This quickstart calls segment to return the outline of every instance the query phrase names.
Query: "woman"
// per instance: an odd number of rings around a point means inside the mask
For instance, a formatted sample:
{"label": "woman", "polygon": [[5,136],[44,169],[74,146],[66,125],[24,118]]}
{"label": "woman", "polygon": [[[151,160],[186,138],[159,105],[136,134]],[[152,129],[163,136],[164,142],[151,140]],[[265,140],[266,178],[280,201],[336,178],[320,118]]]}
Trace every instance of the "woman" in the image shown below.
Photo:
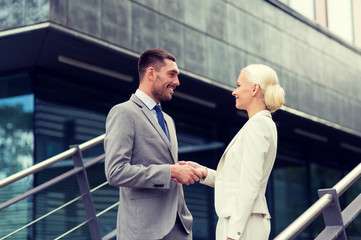
{"label": "woman", "polygon": [[201,183],[215,188],[215,208],[219,219],[217,224],[216,235],[216,240],[229,240],[233,239],[242,240],[263,240],[268,239],[270,232],[270,217],[265,196],[266,186],[276,157],[277,141],[277,133],[276,126],[272,119],[271,113],[280,108],[284,103],[285,92],[278,83],[278,78],[276,72],[268,66],[257,64],[246,66],[241,72],[237,82],[237,87],[232,94],[235,98],[236,108],[246,110],[248,115],[249,119],[229,144],[222,156],[216,170],[208,169],[194,162],[187,163],[203,172]]}

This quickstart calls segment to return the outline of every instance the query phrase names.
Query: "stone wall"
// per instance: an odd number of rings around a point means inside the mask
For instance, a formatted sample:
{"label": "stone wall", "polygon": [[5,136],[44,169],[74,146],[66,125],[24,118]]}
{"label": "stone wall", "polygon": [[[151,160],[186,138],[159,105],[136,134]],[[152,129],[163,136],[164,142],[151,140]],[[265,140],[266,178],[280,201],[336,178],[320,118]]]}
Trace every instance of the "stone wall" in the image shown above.
{"label": "stone wall", "polygon": [[32,25],[34,24],[48,21],[49,17],[49,9],[50,7],[49,0],[2,0],[0,3],[0,31],[11,29],[19,27]]}
{"label": "stone wall", "polygon": [[250,63],[262,63],[270,65],[278,72],[280,81],[286,92],[286,106],[356,131],[361,132],[361,55],[359,51],[354,51],[285,12],[264,0],[95,0],[21,0],[13,0],[0,3],[0,29],[7,29],[46,21],[50,21],[69,28],[95,37],[138,53],[150,48],[159,47],[170,51],[176,56],[179,67],[225,85],[234,87],[241,68]]}

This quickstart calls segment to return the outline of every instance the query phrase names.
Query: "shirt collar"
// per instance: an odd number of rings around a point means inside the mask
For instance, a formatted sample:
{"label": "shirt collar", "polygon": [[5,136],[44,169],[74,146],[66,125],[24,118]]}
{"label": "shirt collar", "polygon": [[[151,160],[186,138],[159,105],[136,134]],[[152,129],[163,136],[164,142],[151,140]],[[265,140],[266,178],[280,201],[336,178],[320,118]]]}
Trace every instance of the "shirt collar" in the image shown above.
{"label": "shirt collar", "polygon": [[155,108],[156,103],[151,97],[139,89],[137,89],[135,93],[136,96],[146,105],[149,110],[153,110],[154,106]]}

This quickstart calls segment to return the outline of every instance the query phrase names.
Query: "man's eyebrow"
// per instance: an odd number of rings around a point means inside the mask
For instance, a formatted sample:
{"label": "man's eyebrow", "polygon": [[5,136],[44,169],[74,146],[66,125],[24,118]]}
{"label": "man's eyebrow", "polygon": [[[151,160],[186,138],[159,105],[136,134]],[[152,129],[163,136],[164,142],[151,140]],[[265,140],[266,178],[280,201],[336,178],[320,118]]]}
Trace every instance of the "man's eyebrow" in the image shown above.
{"label": "man's eyebrow", "polygon": [[174,69],[170,70],[169,71],[169,72],[179,74],[180,72]]}

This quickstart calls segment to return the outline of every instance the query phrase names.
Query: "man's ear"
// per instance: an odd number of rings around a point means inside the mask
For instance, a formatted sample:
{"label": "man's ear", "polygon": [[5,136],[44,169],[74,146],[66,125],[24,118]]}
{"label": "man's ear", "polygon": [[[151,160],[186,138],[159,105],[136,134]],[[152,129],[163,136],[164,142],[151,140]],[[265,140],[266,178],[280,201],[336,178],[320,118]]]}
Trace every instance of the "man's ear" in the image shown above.
{"label": "man's ear", "polygon": [[146,70],[146,77],[151,81],[153,81],[155,78],[155,71],[154,67],[148,67]]}

